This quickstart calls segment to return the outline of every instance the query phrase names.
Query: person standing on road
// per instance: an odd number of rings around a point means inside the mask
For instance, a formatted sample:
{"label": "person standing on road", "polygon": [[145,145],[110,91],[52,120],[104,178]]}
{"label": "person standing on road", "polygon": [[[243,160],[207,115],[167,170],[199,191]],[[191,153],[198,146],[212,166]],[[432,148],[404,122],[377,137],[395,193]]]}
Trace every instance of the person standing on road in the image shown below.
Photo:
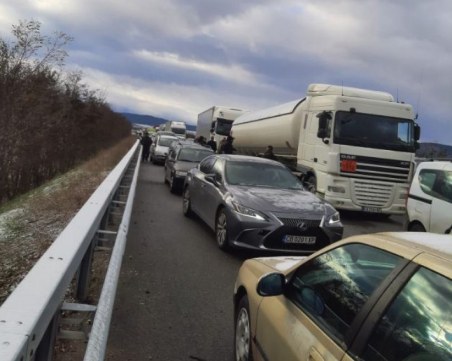
{"label": "person standing on road", "polygon": [[222,154],[233,154],[234,150],[235,151],[237,150],[233,147],[233,143],[232,145],[234,139],[232,136],[228,136],[226,139],[226,140],[221,147],[219,153]]}
{"label": "person standing on road", "polygon": [[274,153],[273,152],[273,146],[271,145],[269,145],[263,155],[263,157],[269,159],[276,160],[276,157]]}
{"label": "person standing on road", "polygon": [[217,145],[214,139],[214,136],[212,135],[210,140],[207,143],[207,145],[211,147],[211,148],[215,153],[217,150]]}
{"label": "person standing on road", "polygon": [[143,137],[142,137],[140,142],[142,146],[142,161],[148,161],[148,160],[150,153],[150,148],[152,144],[152,141],[150,137],[149,136],[148,132],[144,132]]}

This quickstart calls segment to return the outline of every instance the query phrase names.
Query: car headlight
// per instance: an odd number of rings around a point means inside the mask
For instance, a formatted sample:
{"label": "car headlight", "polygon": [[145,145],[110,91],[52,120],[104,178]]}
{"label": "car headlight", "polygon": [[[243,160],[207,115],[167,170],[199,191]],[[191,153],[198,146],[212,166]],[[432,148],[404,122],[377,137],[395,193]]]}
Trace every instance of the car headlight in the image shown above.
{"label": "car headlight", "polygon": [[333,226],[339,223],[340,223],[340,215],[338,211],[335,208],[328,204],[325,204],[325,208],[326,212],[324,220],[324,224],[327,226]]}
{"label": "car headlight", "polygon": [[240,204],[235,201],[232,201],[231,203],[234,210],[238,213],[243,215],[248,216],[260,221],[266,221],[266,219],[264,215],[257,211],[250,208],[244,206]]}

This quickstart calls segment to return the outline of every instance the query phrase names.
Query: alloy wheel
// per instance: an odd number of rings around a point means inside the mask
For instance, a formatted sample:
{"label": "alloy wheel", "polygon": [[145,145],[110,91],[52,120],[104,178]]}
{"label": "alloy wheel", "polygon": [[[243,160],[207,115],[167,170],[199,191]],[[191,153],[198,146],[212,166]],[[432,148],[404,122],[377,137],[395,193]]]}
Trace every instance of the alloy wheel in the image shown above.
{"label": "alloy wheel", "polygon": [[250,322],[248,313],[247,309],[243,307],[240,310],[237,317],[236,329],[235,338],[235,345],[236,361],[250,361]]}
{"label": "alloy wheel", "polygon": [[224,211],[222,209],[217,216],[216,227],[216,237],[217,243],[219,247],[220,248],[224,250],[228,248],[229,244],[228,243],[227,222],[227,217]]}

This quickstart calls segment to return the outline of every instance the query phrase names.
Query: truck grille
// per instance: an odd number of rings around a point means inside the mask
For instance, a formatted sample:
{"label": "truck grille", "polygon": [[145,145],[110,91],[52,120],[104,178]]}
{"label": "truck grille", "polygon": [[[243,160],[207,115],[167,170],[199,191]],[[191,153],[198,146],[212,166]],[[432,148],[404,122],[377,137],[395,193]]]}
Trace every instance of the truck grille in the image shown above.
{"label": "truck grille", "polygon": [[340,154],[341,168],[340,175],[346,177],[382,181],[387,181],[393,183],[405,183],[409,182],[411,162],[407,161],[393,160],[344,154]]}
{"label": "truck grille", "polygon": [[354,197],[356,204],[366,207],[383,207],[390,203],[391,198],[392,200],[393,185],[388,183],[377,183],[368,181],[360,180],[356,180],[353,182],[354,186]]}

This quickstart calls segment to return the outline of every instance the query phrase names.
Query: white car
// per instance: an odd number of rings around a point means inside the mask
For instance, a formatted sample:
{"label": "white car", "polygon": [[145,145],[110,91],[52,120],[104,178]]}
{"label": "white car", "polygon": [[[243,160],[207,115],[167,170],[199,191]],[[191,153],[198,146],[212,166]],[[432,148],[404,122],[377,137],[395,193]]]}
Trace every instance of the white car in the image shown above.
{"label": "white car", "polygon": [[419,164],[416,170],[407,199],[407,214],[408,218],[407,227],[408,231],[426,231],[436,233],[451,233],[452,225],[452,162],[448,161],[427,161]]}
{"label": "white car", "polygon": [[168,154],[169,146],[175,141],[180,139],[175,136],[158,134],[155,140],[151,146],[150,155],[150,159],[154,164],[158,163],[163,164],[165,161]]}

